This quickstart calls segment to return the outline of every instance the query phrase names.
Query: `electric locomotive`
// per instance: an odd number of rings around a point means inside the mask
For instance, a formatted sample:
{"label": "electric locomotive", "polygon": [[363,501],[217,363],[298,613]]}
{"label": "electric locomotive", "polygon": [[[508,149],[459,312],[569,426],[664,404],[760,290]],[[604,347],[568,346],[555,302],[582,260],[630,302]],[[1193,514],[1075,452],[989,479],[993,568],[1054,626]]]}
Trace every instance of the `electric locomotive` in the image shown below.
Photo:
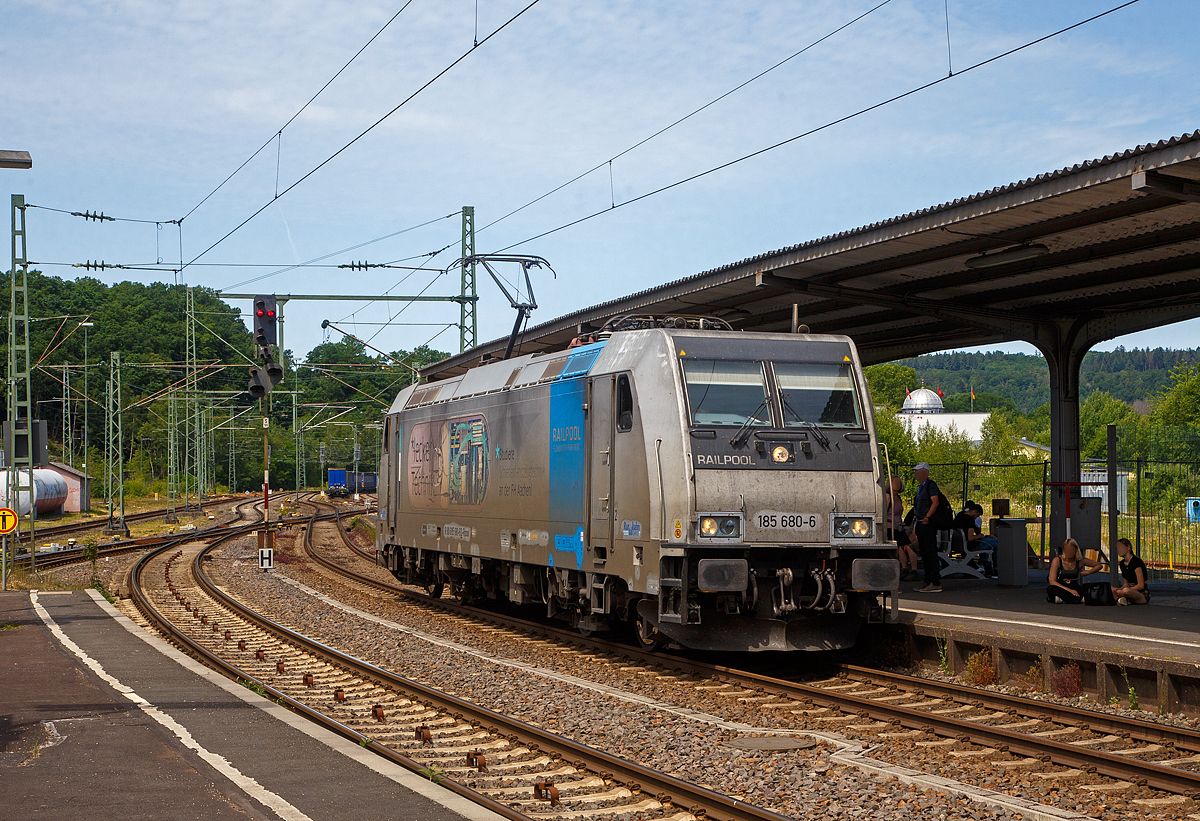
{"label": "electric locomotive", "polygon": [[600,631],[631,621],[642,645],[728,651],[823,650],[851,646],[864,622],[895,622],[899,572],[894,545],[885,539],[881,465],[866,381],[853,343],[845,336],[735,332],[719,319],[686,317],[623,317],[566,350],[491,362],[453,378],[409,386],[398,395],[386,415],[380,471],[377,556],[398,579],[440,594],[446,584],[461,601],[482,597],[538,606],[584,631]]}

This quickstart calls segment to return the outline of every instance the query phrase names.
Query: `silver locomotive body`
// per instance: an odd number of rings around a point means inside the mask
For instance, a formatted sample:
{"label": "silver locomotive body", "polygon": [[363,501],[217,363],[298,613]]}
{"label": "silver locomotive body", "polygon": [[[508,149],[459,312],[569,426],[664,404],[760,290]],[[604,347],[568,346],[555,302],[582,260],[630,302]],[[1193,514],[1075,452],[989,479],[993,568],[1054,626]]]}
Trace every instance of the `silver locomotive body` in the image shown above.
{"label": "silver locomotive body", "polygon": [[546,605],[547,611],[585,630],[605,629],[621,619],[634,622],[644,643],[669,641],[688,648],[743,651],[833,649],[852,645],[863,621],[894,621],[899,574],[894,545],[885,541],[879,459],[865,380],[851,341],[843,337],[654,329],[617,332],[603,342],[480,366],[457,378],[413,386],[400,393],[387,414],[379,484],[381,523],[377,536],[380,561],[400,580],[439,589],[446,583],[461,599],[482,596]]}

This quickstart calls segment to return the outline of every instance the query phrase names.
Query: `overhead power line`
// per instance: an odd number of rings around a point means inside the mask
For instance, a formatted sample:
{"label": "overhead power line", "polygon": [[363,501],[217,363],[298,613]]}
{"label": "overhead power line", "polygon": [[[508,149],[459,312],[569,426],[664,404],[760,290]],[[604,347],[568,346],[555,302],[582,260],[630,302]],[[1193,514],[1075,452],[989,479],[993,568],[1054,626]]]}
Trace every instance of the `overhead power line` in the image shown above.
{"label": "overhead power line", "polygon": [[[227,291],[290,271],[300,267],[310,266],[335,256],[357,250],[372,244],[404,234],[449,218],[458,217],[461,212],[457,211],[450,214],[436,218],[333,252],[311,259],[307,262],[283,267],[279,270],[224,287],[220,290]],[[427,256],[435,256],[436,252],[392,261],[397,263]],[[200,263],[207,265],[220,265],[217,263]]]}
{"label": "overhead power line", "polygon": [[[865,18],[892,1],[883,0],[874,7],[862,13],[835,29],[718,96],[654,132],[602,162],[519,207],[501,216],[480,228],[479,232],[484,231],[581,180],[608,165],[610,177],[610,191],[612,180],[612,162],[642,146],[756,81]],[[615,196],[611,203],[615,207]]]}
{"label": "overhead power line", "polygon": [[206,195],[178,221],[181,222],[197,210],[274,141],[280,139],[283,131],[321,95],[407,8],[413,0],[408,0],[336,73],[294,114],[248,158],[211,191]]}
{"label": "overhead power line", "polygon": [[360,140],[458,65],[477,49],[485,44],[540,2],[540,0],[532,0],[527,5],[419,87],[393,108],[328,157],[281,191],[228,232],[182,266],[184,268],[201,258],[235,233],[264,211],[273,203],[301,184],[326,165]]}
{"label": "overhead power line", "polygon": [[1141,2],[1141,0],[1130,0],[1105,11],[976,63],[957,72],[917,86],[906,91],[765,147],[647,192],[628,200],[612,205],[498,249],[491,253],[501,253],[588,221],[617,209],[639,202],[767,153],[924,91],[1005,58]]}

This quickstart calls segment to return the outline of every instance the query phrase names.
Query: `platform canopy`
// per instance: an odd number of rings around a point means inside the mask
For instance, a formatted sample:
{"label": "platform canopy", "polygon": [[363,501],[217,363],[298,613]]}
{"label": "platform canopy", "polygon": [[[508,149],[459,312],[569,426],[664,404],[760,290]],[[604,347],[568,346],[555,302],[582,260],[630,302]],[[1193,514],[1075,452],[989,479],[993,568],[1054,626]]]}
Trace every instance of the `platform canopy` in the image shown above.
{"label": "platform canopy", "polygon": [[[877,223],[726,265],[538,324],[521,334],[521,353],[564,348],[572,337],[624,314],[682,313],[721,316],[739,330],[789,332],[795,314],[813,332],[851,335],[866,365],[940,350],[1020,340],[1034,344],[1047,358],[1051,376],[1053,481],[1078,481],[1078,375],[1082,357],[1091,346],[1110,338],[1200,316],[1200,130],[1184,136],[1142,146]],[[506,340],[492,341],[424,369],[423,376],[434,379],[463,371],[484,357],[502,354]]]}

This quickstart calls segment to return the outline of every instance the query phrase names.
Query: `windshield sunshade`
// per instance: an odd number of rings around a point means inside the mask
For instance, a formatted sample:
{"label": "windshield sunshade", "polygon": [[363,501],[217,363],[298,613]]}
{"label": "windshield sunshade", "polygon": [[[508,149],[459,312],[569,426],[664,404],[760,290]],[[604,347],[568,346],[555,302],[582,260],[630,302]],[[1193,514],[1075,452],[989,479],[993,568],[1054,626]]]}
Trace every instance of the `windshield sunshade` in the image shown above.
{"label": "windshield sunshade", "polygon": [[788,363],[776,362],[774,367],[783,401],[783,416],[786,427],[800,427],[812,424],[823,426],[861,428],[863,425],[850,363]]}

